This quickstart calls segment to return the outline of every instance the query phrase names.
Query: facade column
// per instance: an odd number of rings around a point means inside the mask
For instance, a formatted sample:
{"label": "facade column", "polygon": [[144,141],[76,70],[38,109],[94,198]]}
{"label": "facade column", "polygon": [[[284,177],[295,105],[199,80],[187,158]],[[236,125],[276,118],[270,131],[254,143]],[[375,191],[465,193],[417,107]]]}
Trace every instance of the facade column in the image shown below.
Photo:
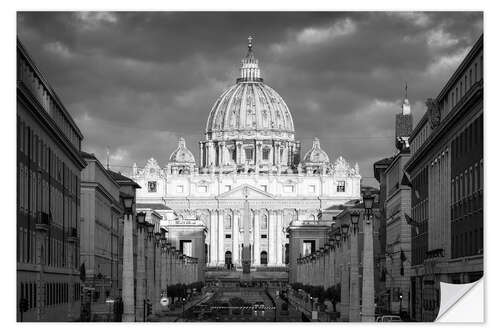
{"label": "facade column", "polygon": [[45,287],[46,289],[44,273],[47,260],[47,253],[43,251],[44,245],[45,244],[47,229],[38,229],[36,232],[36,253],[37,259],[36,263],[38,264],[40,268],[37,275],[36,302],[36,320],[40,321],[43,319],[45,311]]}
{"label": "facade column", "polygon": [[236,266],[240,264],[239,253],[239,225],[240,223],[239,216],[236,212],[236,210],[232,210],[233,233],[232,238],[232,250],[233,264]]}
{"label": "facade column", "polygon": [[127,322],[134,322],[135,320],[134,288],[134,273],[133,234],[133,214],[126,214],[124,217],[124,234],[123,251],[122,288],[123,312],[122,321]]}
{"label": "facade column", "polygon": [[209,141],[208,144],[208,165],[215,165],[215,158],[214,145],[213,141]]}
{"label": "facade column", "polygon": [[260,220],[259,222],[260,214],[260,210],[255,210],[253,211],[254,219],[253,233],[254,235],[254,245],[253,249],[254,255],[254,265],[259,267],[260,263]]}
{"label": "facade column", "polygon": [[200,140],[199,145],[199,164],[200,166],[204,166],[203,155],[203,144]]}
{"label": "facade column", "polygon": [[262,141],[256,141],[256,166],[258,167],[262,162]]}
{"label": "facade column", "polygon": [[275,210],[271,210],[269,215],[268,228],[268,241],[269,247],[268,245],[269,250],[268,255],[268,263],[271,267],[276,265],[276,230],[277,222],[276,215],[277,215]]}
{"label": "facade column", "polygon": [[218,250],[217,241],[217,211],[215,210],[210,210],[210,216],[209,214],[210,222],[210,241],[209,256],[210,266],[216,266],[217,264],[217,254]]}
{"label": "facade column", "polygon": [[243,156],[242,147],[242,143],[241,141],[237,141],[236,144],[236,164],[242,164],[242,154]]}
{"label": "facade column", "polygon": [[146,297],[145,296],[145,261],[144,243],[145,233],[143,227],[137,227],[137,249],[136,266],[137,264],[136,273],[136,314],[135,321],[143,321],[143,301]]}
{"label": "facade column", "polygon": [[225,260],[224,245],[224,211],[222,210],[218,210],[218,221],[217,225],[218,229],[218,264],[220,265],[224,265]]}
{"label": "facade column", "polygon": [[282,238],[283,234],[283,210],[279,210],[278,209],[277,214],[276,241],[276,263],[279,267],[283,265],[283,242]]}
{"label": "facade column", "polygon": [[227,154],[226,143],[224,140],[222,143],[221,150],[221,154],[220,152],[221,158],[221,164],[222,166],[226,164],[228,160],[227,158]]}

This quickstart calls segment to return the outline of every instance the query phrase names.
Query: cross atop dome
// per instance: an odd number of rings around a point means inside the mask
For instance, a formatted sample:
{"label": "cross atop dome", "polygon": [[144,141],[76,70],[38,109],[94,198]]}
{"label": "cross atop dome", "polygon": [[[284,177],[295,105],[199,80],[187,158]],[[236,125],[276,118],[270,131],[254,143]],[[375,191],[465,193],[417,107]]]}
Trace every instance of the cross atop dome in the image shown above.
{"label": "cross atop dome", "polygon": [[248,48],[250,52],[252,48],[252,40],[253,40],[252,36],[249,36],[248,39]]}

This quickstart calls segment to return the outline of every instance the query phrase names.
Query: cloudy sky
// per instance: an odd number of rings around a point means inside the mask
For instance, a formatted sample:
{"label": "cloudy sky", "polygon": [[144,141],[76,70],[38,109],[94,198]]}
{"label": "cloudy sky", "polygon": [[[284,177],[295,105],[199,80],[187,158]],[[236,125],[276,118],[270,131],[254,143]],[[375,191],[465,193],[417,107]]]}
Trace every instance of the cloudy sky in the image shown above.
{"label": "cloudy sky", "polygon": [[357,161],[367,184],[373,184],[372,162],[394,154],[394,115],[400,111],[402,88],[407,80],[409,97],[416,124],[425,110],[424,102],[427,97],[435,97],[483,30],[483,14],[475,12],[405,13],[362,12],[282,13],[251,12],[205,13],[140,12],[100,13],[31,12],[18,14],[18,35],[69,111],[85,136],[83,149],[93,153],[105,163],[107,146],[110,150],[111,166],[124,171],[135,161],[141,167],[149,157],[155,157],[163,166],[176,146],[178,136],[185,137],[189,147],[198,159],[198,142],[202,137],[211,106],[224,89],[233,84],[237,76],[241,58],[246,54],[247,36],[253,35],[255,54],[259,60],[265,82],[281,94],[292,112],[297,138],[302,141],[303,153],[311,146],[312,138],[317,136],[332,160],[341,155],[353,162]]}

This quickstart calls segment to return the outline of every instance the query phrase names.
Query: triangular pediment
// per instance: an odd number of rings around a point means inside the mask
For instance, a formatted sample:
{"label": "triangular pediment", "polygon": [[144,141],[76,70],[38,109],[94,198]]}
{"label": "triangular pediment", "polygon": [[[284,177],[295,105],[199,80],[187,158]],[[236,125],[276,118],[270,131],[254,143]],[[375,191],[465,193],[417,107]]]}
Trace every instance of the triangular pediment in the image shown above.
{"label": "triangular pediment", "polygon": [[246,195],[248,199],[271,199],[275,197],[271,194],[262,190],[251,185],[242,185],[233,189],[218,196],[219,199],[244,199]]}

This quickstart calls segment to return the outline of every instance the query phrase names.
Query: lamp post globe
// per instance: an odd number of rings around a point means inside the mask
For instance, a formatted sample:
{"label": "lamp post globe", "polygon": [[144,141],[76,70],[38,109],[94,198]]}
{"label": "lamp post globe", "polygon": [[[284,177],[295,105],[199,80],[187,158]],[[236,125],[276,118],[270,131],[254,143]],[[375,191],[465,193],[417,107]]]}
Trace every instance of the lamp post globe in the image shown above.
{"label": "lamp post globe", "polygon": [[371,210],[373,206],[374,200],[374,196],[370,194],[366,194],[364,195],[363,196],[363,202],[365,210]]}
{"label": "lamp post globe", "polygon": [[341,227],[342,235],[345,236],[346,236],[349,230],[349,225],[347,224],[342,224]]}
{"label": "lamp post globe", "polygon": [[152,236],[154,229],[154,224],[152,223],[148,223],[147,225],[147,229],[149,236]]}
{"label": "lamp post globe", "polygon": [[146,213],[144,212],[138,212],[136,216],[136,220],[139,226],[140,226],[144,225],[146,216]]}
{"label": "lamp post globe", "polygon": [[134,198],[133,196],[125,196],[123,197],[122,198],[122,202],[125,209],[125,213],[127,214],[131,214],[133,210],[133,206]]}
{"label": "lamp post globe", "polygon": [[360,216],[359,212],[355,211],[354,211],[350,213],[351,223],[354,225],[352,226],[357,226],[359,222],[359,218]]}

